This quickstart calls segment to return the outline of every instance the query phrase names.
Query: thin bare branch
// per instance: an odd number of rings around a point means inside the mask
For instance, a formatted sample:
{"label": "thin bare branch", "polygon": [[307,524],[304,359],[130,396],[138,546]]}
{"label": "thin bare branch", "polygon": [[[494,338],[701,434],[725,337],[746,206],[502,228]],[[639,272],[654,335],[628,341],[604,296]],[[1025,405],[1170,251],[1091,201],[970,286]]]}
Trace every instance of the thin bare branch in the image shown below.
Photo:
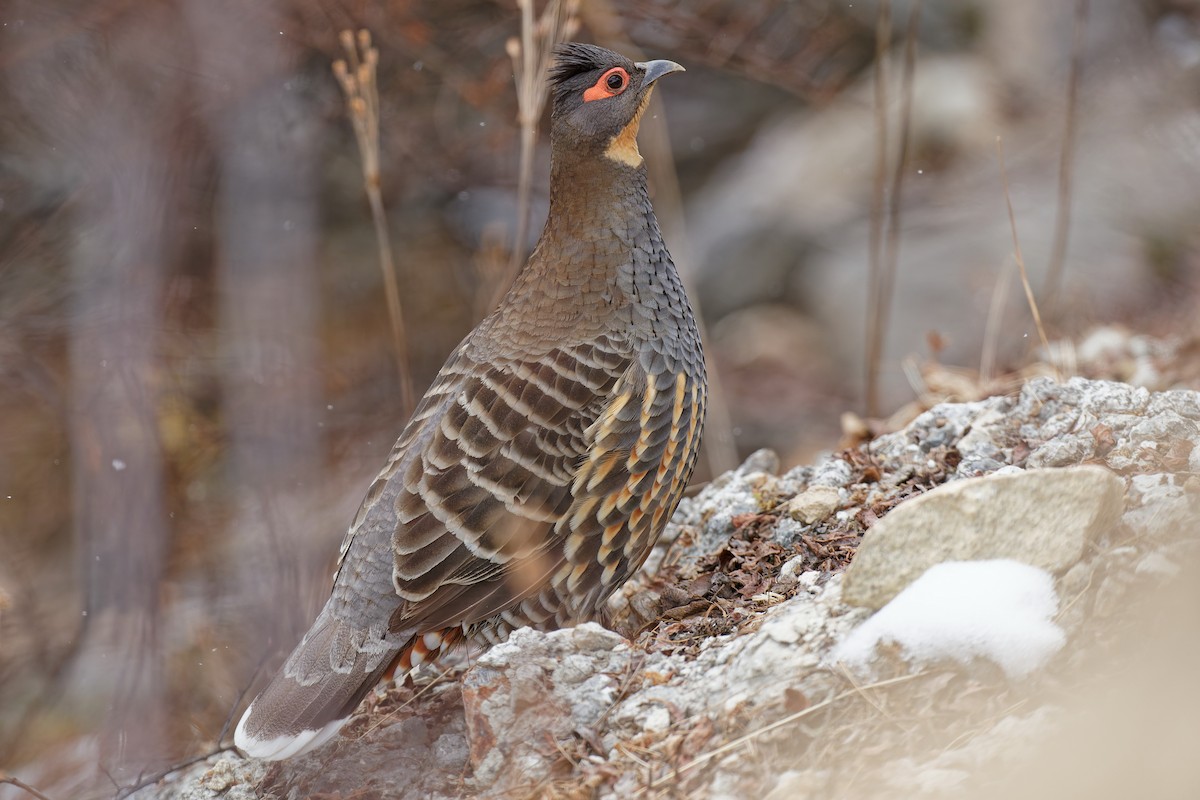
{"label": "thin bare branch", "polygon": [[156,783],[174,773],[204,761],[216,755],[234,750],[231,744],[214,748],[206,752],[186,759],[149,775],[142,777],[132,785],[121,787],[116,795],[116,800],[123,800],[141,789]]}
{"label": "thin bare branch", "polygon": [[[1004,193],[1014,245],[1014,255],[1019,271],[1026,298],[1032,314],[1042,347],[1048,360],[1053,357],[1034,295],[1028,277],[1025,264],[1020,246],[1016,222],[1010,195],[1007,171],[1005,163],[1002,138],[997,135],[996,142]],[[1057,365],[1052,363],[1056,373],[1060,372]]]}
{"label": "thin bare branch", "polygon": [[518,121],[520,128],[520,152],[516,232],[507,269],[493,288],[489,308],[497,304],[525,260],[530,224],[533,169],[539,122],[548,97],[547,73],[554,60],[554,49],[561,42],[572,36],[577,28],[578,0],[551,0],[535,23],[533,0],[516,0],[521,13],[521,36],[508,39],[506,49],[512,61],[518,101]]}
{"label": "thin bare branch", "polygon": [[250,678],[243,684],[230,708],[229,712],[216,741],[218,745],[226,738],[243,700],[257,679],[270,655],[269,651],[263,654]]}
{"label": "thin bare branch", "polygon": [[985,326],[979,368],[980,383],[985,386],[990,385],[995,378],[999,336],[1001,331],[1004,309],[1007,303],[1012,271],[1011,266],[1006,260],[994,285]]}
{"label": "thin bare branch", "polygon": [[1054,319],[1059,311],[1058,300],[1069,236],[1073,180],[1073,160],[1076,141],[1078,94],[1081,76],[1085,33],[1090,0],[1075,0],[1073,33],[1066,102],[1064,135],[1060,155],[1057,210],[1054,241],[1043,289],[1049,316]]}
{"label": "thin bare branch", "polygon": [[[912,82],[917,70],[917,24],[920,18],[920,0],[915,0],[908,11],[908,24],[905,33],[904,71],[901,75],[900,102],[900,141],[892,177],[892,183],[885,197],[882,189],[887,159],[887,90],[882,87],[888,76],[881,76],[882,68],[876,68],[878,82],[876,92],[876,124],[883,144],[877,145],[876,182],[876,195],[871,211],[871,290],[869,316],[869,331],[866,357],[866,414],[877,417],[881,410],[878,389],[883,358],[883,340],[887,333],[895,284],[895,275],[900,259],[900,200],[908,167],[908,144],[912,136]],[[878,48],[885,33],[890,36],[890,8],[885,1],[880,7],[880,30],[875,41]],[[883,257],[878,259],[882,221],[876,217],[881,216],[884,205],[887,210],[886,236],[883,242]],[[876,63],[883,64],[877,53]]]}
{"label": "thin bare branch", "polygon": [[372,46],[370,34],[366,29],[356,32],[342,30],[340,40],[348,59],[333,61],[332,70],[346,99],[348,113],[354,130],[361,158],[365,187],[371,211],[380,257],[380,263],[400,384],[402,415],[407,416],[415,407],[407,333],[399,293],[394,260],[381,193],[379,118],[379,99],[377,82],[378,50]]}
{"label": "thin bare branch", "polygon": [[[519,41],[508,40],[510,55],[514,60],[514,77],[517,83],[518,101],[518,120],[520,127],[520,169],[518,181],[518,212],[516,229],[511,249],[508,276],[514,275],[522,262],[530,225],[533,157],[537,134],[537,119],[544,101],[543,81],[538,80],[536,86],[531,86],[526,79],[538,71],[535,65],[535,45],[533,27],[533,0],[518,0],[521,16],[521,36]],[[556,0],[552,0],[545,12],[557,11],[560,4]],[[493,288],[498,291],[506,290],[503,279],[500,286]],[[517,44],[516,53],[512,53],[512,44]],[[515,68],[519,62],[520,69]]]}
{"label": "thin bare branch", "polygon": [[865,374],[864,388],[865,412],[868,416],[879,416],[878,379],[882,346],[882,332],[877,312],[880,302],[884,223],[886,206],[886,185],[888,150],[888,75],[887,64],[891,33],[891,0],[881,0],[876,27],[876,48],[873,72],[876,137],[875,166],[870,217],[866,350],[864,362]]}
{"label": "thin bare branch", "polygon": [[115,800],[121,800],[177,771],[181,770],[219,754],[233,750],[234,746],[221,744],[226,738],[244,698],[255,681],[269,655],[264,654],[248,682],[242,687],[231,706],[221,730],[217,738],[215,747],[203,753],[187,758],[151,775],[139,778],[135,783],[128,786],[119,787]]}
{"label": "thin bare branch", "polygon": [[[908,168],[911,133],[911,114],[915,65],[917,28],[921,7],[921,0],[914,0],[911,6],[906,31],[904,65],[902,76],[899,133],[900,137],[891,186],[888,195],[888,213],[885,252],[879,279],[878,305],[874,312],[877,340],[874,344],[876,388],[884,349],[884,341],[888,329],[899,257],[903,182]],[[880,402],[877,395],[874,400]]]}
{"label": "thin bare branch", "polygon": [[8,784],[16,787],[32,795],[40,800],[51,800],[53,799],[34,787],[14,777],[6,776],[0,776],[0,784]]}

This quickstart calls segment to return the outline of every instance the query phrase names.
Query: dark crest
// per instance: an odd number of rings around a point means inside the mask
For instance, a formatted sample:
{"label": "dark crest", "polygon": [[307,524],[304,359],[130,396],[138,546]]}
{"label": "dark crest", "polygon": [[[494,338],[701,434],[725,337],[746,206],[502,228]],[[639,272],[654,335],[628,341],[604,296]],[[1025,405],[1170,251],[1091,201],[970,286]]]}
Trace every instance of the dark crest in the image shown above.
{"label": "dark crest", "polygon": [[557,87],[574,77],[609,65],[623,61],[617,53],[595,45],[572,42],[559,45],[555,50],[556,60],[549,73],[552,86]]}

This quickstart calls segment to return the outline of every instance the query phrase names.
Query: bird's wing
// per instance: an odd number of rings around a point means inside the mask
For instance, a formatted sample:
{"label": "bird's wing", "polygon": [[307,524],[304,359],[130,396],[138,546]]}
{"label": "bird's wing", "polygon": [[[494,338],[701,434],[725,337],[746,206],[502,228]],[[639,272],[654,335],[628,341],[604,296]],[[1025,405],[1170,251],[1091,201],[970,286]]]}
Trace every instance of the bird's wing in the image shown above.
{"label": "bird's wing", "polygon": [[469,372],[416,458],[405,465],[397,502],[401,524],[393,537],[395,589],[405,601],[400,617],[434,627],[476,622],[505,610],[543,585],[562,559],[562,541],[555,529],[574,503],[574,476],[593,443],[589,428],[611,402],[615,390],[635,366],[619,347],[606,342],[557,348],[535,359],[493,362]]}
{"label": "bird's wing", "polygon": [[706,406],[706,384],[702,375],[688,370],[676,371],[652,362],[626,374],[617,384],[612,400],[591,427],[589,452],[573,478],[574,501],[567,517],[558,524],[565,537],[565,553],[569,569],[561,584],[581,608],[593,608],[640,566],[666,522],[672,515],[695,465]]}
{"label": "bird's wing", "polygon": [[[605,339],[558,347],[536,358],[476,361],[464,349],[451,358],[431,388],[363,504],[348,537],[334,593],[350,604],[373,606],[391,594],[391,629],[434,629],[476,622],[506,611],[548,585],[569,559],[564,545],[592,528],[601,537],[600,519],[619,512],[603,502],[628,488],[631,467],[663,454],[673,414],[660,414],[668,431],[645,430],[643,417],[659,408],[644,404],[648,383],[645,371],[621,343]],[[657,486],[651,469],[643,491]],[[385,553],[380,546],[385,531],[389,546]],[[542,608],[546,618],[558,610]],[[637,458],[629,456],[641,442]]]}

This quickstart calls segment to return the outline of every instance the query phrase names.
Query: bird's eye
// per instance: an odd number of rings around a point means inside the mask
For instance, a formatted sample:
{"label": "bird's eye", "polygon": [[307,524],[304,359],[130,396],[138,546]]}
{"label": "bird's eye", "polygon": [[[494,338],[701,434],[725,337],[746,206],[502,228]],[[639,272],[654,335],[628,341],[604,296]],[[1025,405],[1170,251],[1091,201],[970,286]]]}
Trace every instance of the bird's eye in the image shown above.
{"label": "bird's eye", "polygon": [[623,67],[613,67],[602,74],[595,84],[586,90],[582,96],[585,102],[602,99],[620,94],[627,88],[629,80],[629,73]]}

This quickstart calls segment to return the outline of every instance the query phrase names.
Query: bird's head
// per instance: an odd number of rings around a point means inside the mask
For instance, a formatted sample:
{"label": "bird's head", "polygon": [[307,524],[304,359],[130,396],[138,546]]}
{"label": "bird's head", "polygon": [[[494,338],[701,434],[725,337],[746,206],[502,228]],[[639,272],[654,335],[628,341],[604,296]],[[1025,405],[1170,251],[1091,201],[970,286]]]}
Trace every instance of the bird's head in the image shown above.
{"label": "bird's head", "polygon": [[555,64],[550,73],[553,96],[551,136],[553,145],[570,147],[575,154],[608,158],[635,168],[642,162],[636,140],[641,116],[648,102],[653,84],[659,78],[674,71],[683,71],[683,67],[671,61],[661,60],[635,63],[619,54],[597,46],[578,43],[568,43],[557,47]]}

